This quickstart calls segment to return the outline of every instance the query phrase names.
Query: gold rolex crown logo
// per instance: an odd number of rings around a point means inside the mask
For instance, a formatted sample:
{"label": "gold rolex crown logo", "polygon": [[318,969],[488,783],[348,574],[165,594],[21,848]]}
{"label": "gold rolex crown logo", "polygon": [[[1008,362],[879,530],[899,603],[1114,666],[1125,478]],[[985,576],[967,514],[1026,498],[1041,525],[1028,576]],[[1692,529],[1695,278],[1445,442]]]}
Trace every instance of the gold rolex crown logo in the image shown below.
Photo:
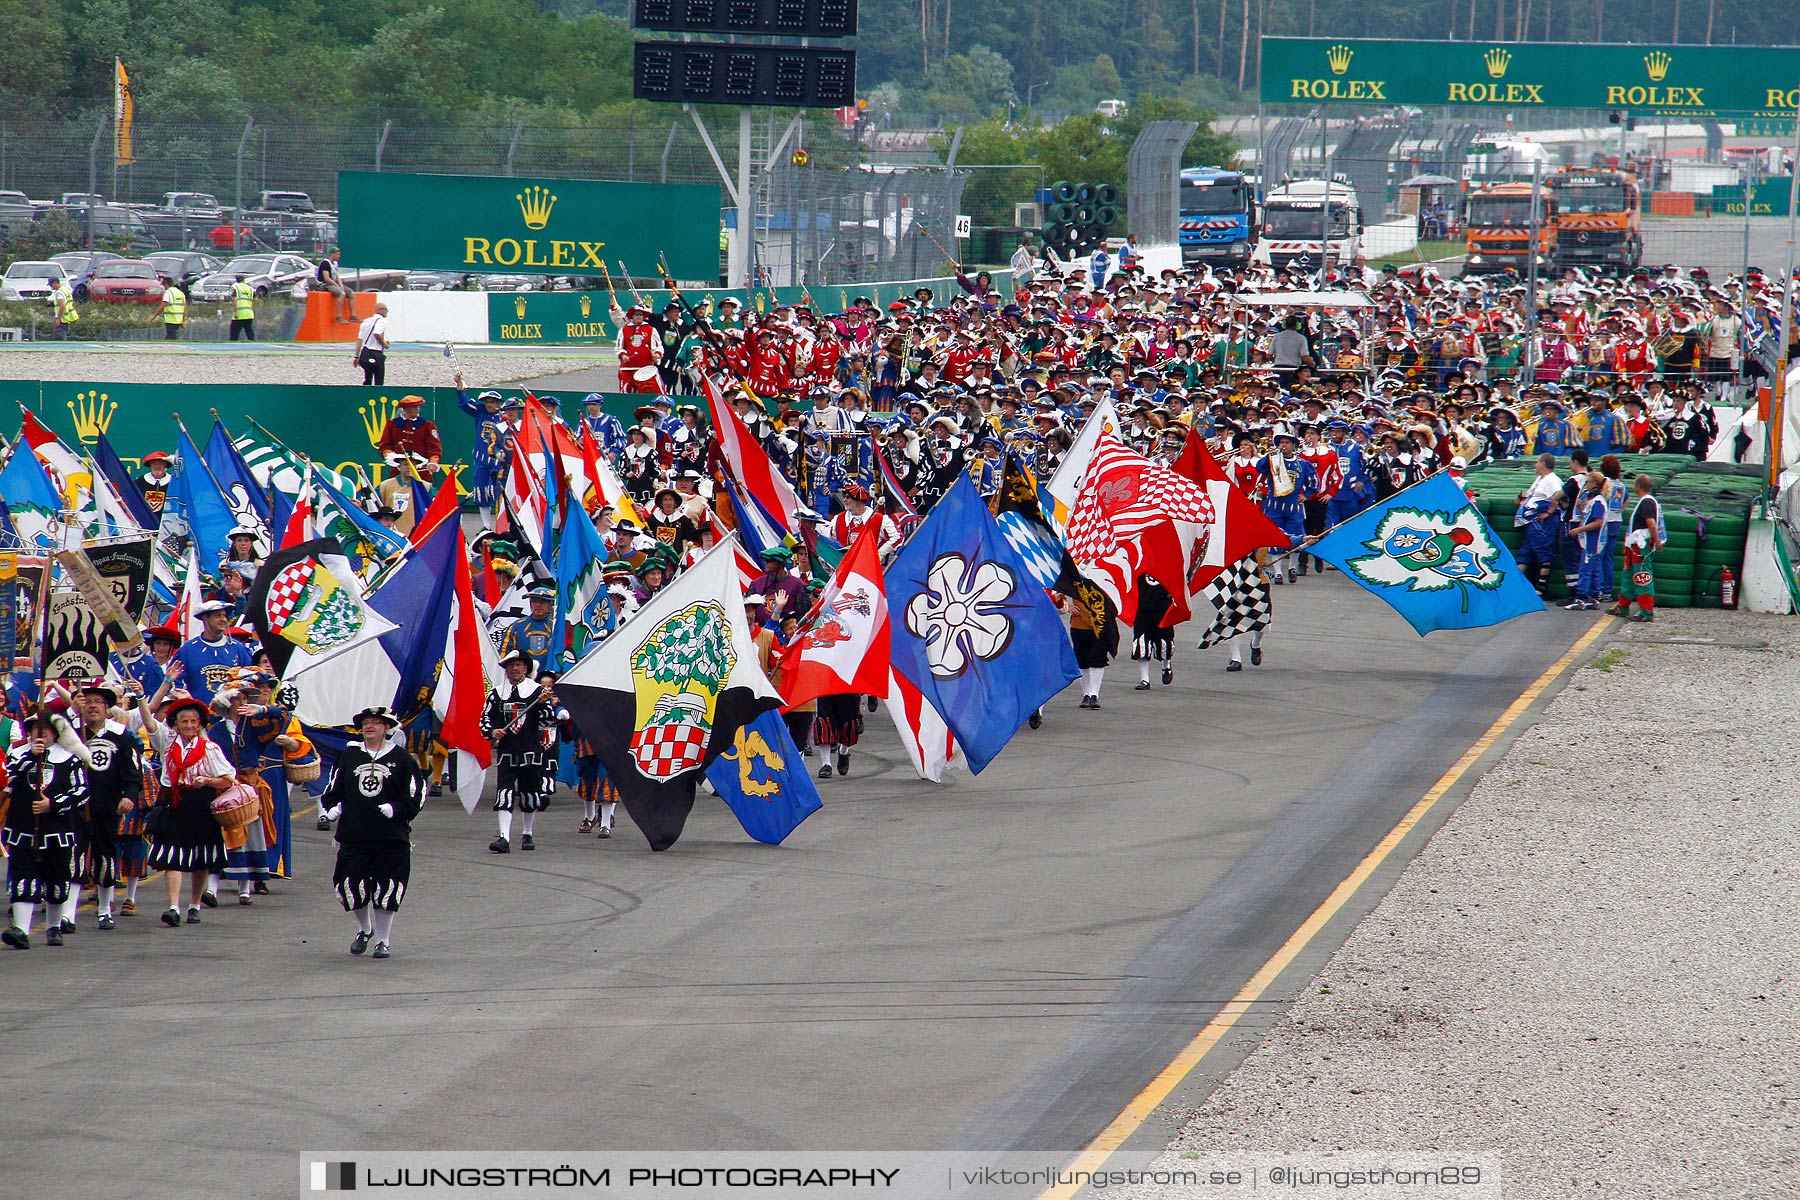
{"label": "gold rolex crown logo", "polygon": [[67,406],[72,415],[78,439],[84,444],[93,445],[108,430],[111,420],[119,405],[109,400],[108,394],[90,390],[86,392],[77,392],[74,400],[68,401]]}
{"label": "gold rolex crown logo", "polygon": [[527,298],[522,294],[518,294],[515,299],[514,304],[516,315],[521,320],[525,317],[527,309]]}
{"label": "gold rolex crown logo", "polygon": [[516,197],[520,206],[524,222],[528,229],[540,230],[546,227],[557,197],[541,186],[532,186],[527,188]]}
{"label": "gold rolex crown logo", "polygon": [[584,292],[579,299],[579,306],[581,315],[584,320],[591,315],[592,297]]}
{"label": "gold rolex crown logo", "polygon": [[379,447],[381,435],[389,420],[394,416],[398,409],[397,403],[385,395],[381,395],[370,402],[357,408],[364,425],[366,435],[371,446]]}
{"label": "gold rolex crown logo", "polygon": [[1327,51],[1327,58],[1330,69],[1333,74],[1342,75],[1346,73],[1349,68],[1354,52],[1350,47],[1342,44],[1337,44],[1330,47]]}
{"label": "gold rolex crown logo", "polygon": [[1484,56],[1484,63],[1491,78],[1498,79],[1503,77],[1510,63],[1512,57],[1509,51],[1497,47],[1489,50]]}
{"label": "gold rolex crown logo", "polygon": [[1655,51],[1645,56],[1644,60],[1649,78],[1653,82],[1661,82],[1667,74],[1672,63],[1672,57],[1663,51]]}

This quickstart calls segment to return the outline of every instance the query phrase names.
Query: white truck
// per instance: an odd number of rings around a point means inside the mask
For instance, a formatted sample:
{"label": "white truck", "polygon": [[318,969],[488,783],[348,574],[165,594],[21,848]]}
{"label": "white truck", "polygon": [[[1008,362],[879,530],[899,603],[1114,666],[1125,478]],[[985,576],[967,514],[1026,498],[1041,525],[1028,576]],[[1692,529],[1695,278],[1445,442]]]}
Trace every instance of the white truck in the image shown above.
{"label": "white truck", "polygon": [[1364,225],[1355,189],[1345,182],[1305,179],[1290,182],[1267,193],[1263,201],[1261,235],[1252,256],[1252,261],[1273,266],[1278,272],[1296,264],[1307,270],[1317,270],[1323,261],[1336,268],[1349,268],[1358,250]]}

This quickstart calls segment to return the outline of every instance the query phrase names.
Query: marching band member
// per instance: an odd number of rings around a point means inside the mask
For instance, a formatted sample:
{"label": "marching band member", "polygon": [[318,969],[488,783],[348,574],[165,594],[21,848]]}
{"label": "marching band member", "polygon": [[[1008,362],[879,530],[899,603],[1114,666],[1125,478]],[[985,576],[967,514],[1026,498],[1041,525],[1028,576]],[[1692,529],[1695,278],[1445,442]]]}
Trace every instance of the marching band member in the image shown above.
{"label": "marching band member", "polygon": [[410,881],[410,823],[424,807],[425,778],[401,739],[394,736],[401,722],[386,706],[372,706],[359,712],[354,721],[362,740],[348,745],[340,755],[322,802],[336,826],[337,853],[332,885],[344,909],[356,917],[359,929],[350,947],[351,955],[362,955],[373,938],[375,960],[391,957],[392,927]]}

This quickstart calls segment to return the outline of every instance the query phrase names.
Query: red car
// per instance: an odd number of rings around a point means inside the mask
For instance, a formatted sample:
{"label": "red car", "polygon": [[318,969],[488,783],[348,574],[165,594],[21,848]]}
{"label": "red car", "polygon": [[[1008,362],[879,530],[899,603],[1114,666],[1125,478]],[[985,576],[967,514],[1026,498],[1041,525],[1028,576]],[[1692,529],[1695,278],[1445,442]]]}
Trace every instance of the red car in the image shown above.
{"label": "red car", "polygon": [[157,270],[152,264],[137,260],[115,260],[99,264],[88,286],[89,298],[95,301],[152,304],[159,304],[164,292]]}

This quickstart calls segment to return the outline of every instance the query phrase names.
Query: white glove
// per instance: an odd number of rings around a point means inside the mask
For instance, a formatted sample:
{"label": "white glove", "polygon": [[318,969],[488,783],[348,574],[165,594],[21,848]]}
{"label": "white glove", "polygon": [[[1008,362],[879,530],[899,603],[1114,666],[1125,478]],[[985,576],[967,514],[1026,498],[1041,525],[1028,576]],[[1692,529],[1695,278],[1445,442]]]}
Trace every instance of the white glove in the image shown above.
{"label": "white glove", "polygon": [[322,815],[329,821],[335,822],[338,819],[341,812],[341,807],[333,807],[322,811]]}
{"label": "white glove", "polygon": [[395,811],[392,803],[383,803],[377,806],[377,810],[385,817],[391,819],[395,816]]}

